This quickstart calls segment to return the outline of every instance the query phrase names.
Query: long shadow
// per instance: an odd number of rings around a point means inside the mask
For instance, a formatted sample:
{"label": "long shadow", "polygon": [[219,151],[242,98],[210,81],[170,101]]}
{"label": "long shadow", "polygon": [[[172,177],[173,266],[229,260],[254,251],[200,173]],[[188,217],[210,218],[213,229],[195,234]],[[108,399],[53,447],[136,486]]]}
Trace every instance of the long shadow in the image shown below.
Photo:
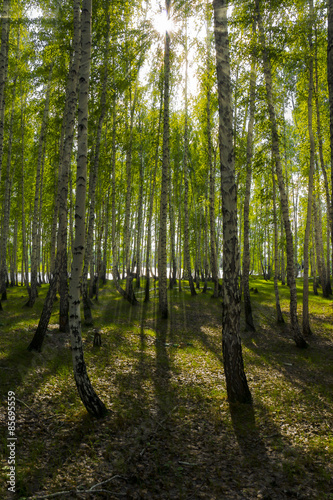
{"label": "long shadow", "polygon": [[[313,398],[317,398],[320,403],[313,388],[315,386],[321,397],[328,397],[327,384],[331,383],[333,386],[333,380],[327,380],[327,369],[321,360],[326,359],[328,365],[333,358],[332,350],[327,348],[328,346],[327,339],[315,334],[309,338],[309,347],[305,350],[298,349],[291,338],[289,326],[285,325],[280,326],[275,323],[274,307],[260,304],[260,313],[265,319],[265,328],[261,328],[258,324],[258,334],[242,335],[242,342],[246,347],[260,358],[284,375],[286,379],[301,390],[311,390],[313,393]],[[282,361],[281,351],[285,353]]]}
{"label": "long shadow", "polygon": [[229,403],[229,407],[232,423],[236,438],[245,459],[251,464],[256,465],[264,461],[268,464],[268,458],[266,448],[260,432],[258,429],[256,424],[255,413],[253,405],[247,404],[235,404]]}

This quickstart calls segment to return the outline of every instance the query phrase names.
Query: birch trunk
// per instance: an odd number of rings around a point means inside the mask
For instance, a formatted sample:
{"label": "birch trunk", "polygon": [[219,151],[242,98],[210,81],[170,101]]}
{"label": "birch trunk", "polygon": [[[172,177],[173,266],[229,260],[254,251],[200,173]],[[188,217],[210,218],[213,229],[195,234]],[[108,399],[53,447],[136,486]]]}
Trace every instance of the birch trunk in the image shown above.
{"label": "birch trunk", "polygon": [[107,413],[107,409],[94,390],[89,379],[84,359],[81,330],[80,290],[85,243],[85,221],[86,187],[88,142],[88,103],[91,60],[91,0],[82,0],[81,27],[81,57],[79,73],[78,133],[77,173],[76,182],[75,225],[75,233],[69,292],[70,311],[69,315],[70,335],[75,383],[82,401],[88,412],[95,417],[102,417]]}
{"label": "birch trunk", "polygon": [[144,174],[144,158],[143,147],[141,147],[140,170],[140,180],[139,191],[138,208],[137,229],[136,252],[136,288],[140,288],[141,284],[140,282],[141,264],[141,246],[142,224],[143,207],[144,201],[143,196]]}
{"label": "birch trunk", "polygon": [[38,213],[40,192],[41,174],[41,168],[44,160],[43,156],[44,152],[44,142],[46,138],[49,110],[51,86],[51,80],[52,76],[53,64],[51,64],[50,68],[45,100],[43,115],[38,144],[38,155],[36,172],[35,189],[34,206],[32,224],[32,244],[31,267],[31,278],[30,289],[28,287],[29,299],[25,306],[33,307],[38,294],[37,287],[37,277],[40,261],[40,254],[38,254],[38,250],[39,246],[38,241]]}
{"label": "birch trunk", "polygon": [[9,32],[10,34],[10,7],[11,3],[10,0],[3,0],[2,12],[1,21],[1,37],[0,60],[0,180],[1,182],[2,172],[3,149],[4,131],[5,103],[5,91],[7,78],[8,66]]}
{"label": "birch trunk", "polygon": [[239,274],[239,254],[237,234],[237,196],[235,178],[232,119],[230,67],[228,31],[227,22],[227,5],[225,0],[213,0],[214,12],[216,54],[219,114],[219,135],[221,178],[223,225],[223,301],[222,324],[222,340],[224,367],[229,402],[251,403],[252,399],[244,369],[240,334],[240,300],[238,280]]}
{"label": "birch trunk", "polygon": [[5,185],[5,190],[3,204],[3,223],[1,239],[1,247],[0,251],[1,257],[1,280],[0,285],[1,301],[7,300],[7,264],[6,260],[7,256],[7,248],[10,218],[11,196],[11,190],[12,176],[13,176],[16,163],[12,164],[11,155],[12,157],[13,131],[14,109],[16,90],[16,78],[15,76],[12,99],[12,106],[9,130],[8,148],[7,157],[7,167]]}
{"label": "birch trunk", "polygon": [[282,211],[286,236],[287,246],[287,274],[288,284],[290,288],[290,313],[292,334],[297,347],[303,348],[308,346],[300,330],[297,315],[297,297],[293,249],[293,237],[290,223],[288,205],[288,199],[286,193],[281,161],[280,152],[279,137],[277,128],[276,117],[272,88],[272,74],[270,61],[265,44],[265,37],[263,29],[260,11],[260,0],[256,0],[256,6],[257,24],[259,28],[260,40],[262,52],[267,99],[270,120],[272,139],[272,148],[278,181]]}
{"label": "birch trunk", "polygon": [[331,228],[331,232],[332,268],[333,270],[333,0],[327,0],[328,16],[328,32],[327,55],[327,75],[329,95],[330,124],[330,135],[331,157],[331,197],[330,210]]}
{"label": "birch trunk", "polygon": [[324,285],[326,281],[325,275],[326,269],[324,255],[323,241],[322,234],[322,222],[320,200],[318,194],[313,201],[313,205],[315,232],[315,240],[317,260],[317,264],[320,284],[322,288],[324,294]]}
{"label": "birch trunk", "polygon": [[[165,39],[164,64],[164,99],[163,122],[163,147],[162,176],[160,202],[160,223],[159,246],[159,267],[158,271],[159,277],[159,308],[162,318],[168,318],[167,281],[167,225],[168,203],[168,186],[169,164],[169,91],[170,69],[170,37],[168,32],[165,32]],[[171,0],[166,0],[166,7],[167,17],[169,17],[171,4]]]}
{"label": "birch trunk", "polygon": [[[209,205],[210,227],[211,260],[211,264],[213,285],[213,297],[218,298],[218,277],[217,262],[216,239],[215,216],[215,163],[212,158],[212,148],[211,125],[211,92],[209,80],[210,70],[210,54],[208,51],[207,60],[207,79],[208,83],[207,96],[207,104],[206,108],[207,118],[207,147],[208,157],[209,179]],[[207,33],[207,38],[209,37],[209,33]]]}
{"label": "birch trunk", "polygon": [[[176,255],[175,242],[175,225],[174,202],[174,195],[172,191],[172,185],[171,172],[169,178],[169,208],[170,230],[170,235],[171,257],[171,262],[170,271],[172,267],[172,276],[170,276],[169,286],[172,290],[177,281],[176,277],[177,269]],[[178,181],[178,177],[179,165],[176,159],[175,164],[174,185],[177,186]]]}
{"label": "birch trunk", "polygon": [[188,76],[188,59],[187,36],[187,19],[185,19],[185,116],[184,139],[184,158],[183,162],[184,174],[184,246],[185,268],[189,282],[190,289],[192,297],[196,295],[191,269],[191,261],[189,245],[189,205],[188,201],[189,193],[188,170],[188,98],[187,94]]}
{"label": "birch trunk", "polygon": [[[247,136],[246,163],[246,182],[244,200],[244,214],[243,255],[243,273],[242,277],[245,317],[246,330],[251,331],[255,331],[255,328],[253,319],[249,285],[250,261],[249,228],[250,197],[251,193],[252,167],[253,145],[254,111],[255,113],[255,90],[256,80],[255,61],[253,56],[252,61],[250,79],[249,104],[249,120]],[[255,32],[255,26],[254,24],[253,35]]]}
{"label": "birch trunk", "polygon": [[[52,311],[52,309],[61,273],[62,275],[61,295],[65,301],[68,295],[67,276],[67,227],[68,211],[67,207],[68,193],[68,178],[70,166],[74,135],[74,128],[77,100],[77,88],[80,52],[80,0],[75,0],[73,9],[74,37],[73,41],[74,57],[69,72],[65,111],[66,115],[65,126],[65,135],[63,149],[60,153],[60,159],[57,201],[59,216],[59,221],[57,251],[54,268],[51,272],[50,284],[46,298],[44,302],[41,316],[34,336],[27,350],[41,351]],[[68,314],[62,308],[60,319],[62,328],[66,331]]]}
{"label": "birch trunk", "polygon": [[315,101],[316,107],[317,129],[318,146],[319,152],[320,165],[323,176],[324,181],[326,202],[327,210],[327,226],[326,230],[327,238],[327,255],[325,277],[325,283],[323,283],[323,296],[327,298],[332,294],[332,290],[330,278],[330,233],[332,226],[331,216],[330,209],[330,202],[329,187],[328,178],[324,161],[323,148],[322,134],[321,129],[321,119],[319,103],[319,93],[318,70],[317,49],[317,45],[316,43],[315,64]]}
{"label": "birch trunk", "polygon": [[155,151],[154,168],[153,175],[152,184],[150,184],[150,190],[149,211],[147,225],[147,238],[146,261],[146,280],[145,297],[144,302],[149,302],[150,298],[150,279],[151,269],[150,265],[151,241],[151,232],[153,211],[154,195],[155,193],[157,168],[159,159],[159,148],[161,127],[162,117],[162,110],[163,88],[163,84],[161,87],[160,102],[160,106],[158,124],[158,129],[156,139]]}
{"label": "birch trunk", "polygon": [[24,192],[25,178],[24,174],[25,166],[25,150],[24,135],[25,125],[24,114],[25,104],[23,101],[22,89],[21,91],[21,205],[22,227],[22,269],[21,284],[28,287],[28,257],[27,253],[26,232],[25,209],[25,201]]}
{"label": "birch trunk", "polygon": [[276,184],[274,168],[273,166],[272,171],[273,193],[273,213],[274,235],[274,286],[276,309],[277,319],[277,323],[280,324],[284,323],[284,320],[281,309],[280,304],[278,285],[278,227],[277,222],[276,199]]}
{"label": "birch trunk", "polygon": [[[100,112],[97,129],[95,144],[95,151],[93,163],[90,171],[89,188],[89,198],[90,202],[89,209],[88,225],[83,274],[82,283],[82,295],[85,324],[91,326],[93,325],[93,320],[91,310],[91,302],[88,293],[88,285],[87,281],[88,267],[92,260],[94,228],[95,222],[96,187],[98,175],[101,139],[102,131],[107,106],[106,93],[107,95],[109,43],[110,18],[107,13],[107,24],[105,38],[104,71],[103,82],[100,101]],[[93,265],[90,265],[90,284],[92,285],[94,278]]]}
{"label": "birch trunk", "polygon": [[309,182],[308,187],[307,214],[304,241],[304,250],[303,254],[304,262],[303,289],[303,310],[302,327],[303,335],[307,336],[312,334],[309,319],[309,246],[311,226],[312,210],[313,186],[315,151],[315,146],[313,130],[313,107],[312,103],[313,95],[313,57],[312,52],[313,48],[312,35],[313,9],[313,0],[309,0],[309,45],[310,54],[309,61],[308,115],[308,124],[310,148]]}
{"label": "birch trunk", "polygon": [[104,235],[103,256],[101,266],[101,275],[102,283],[106,285],[107,275],[108,260],[109,244],[109,215],[110,209],[109,211],[110,205],[110,186],[108,189],[106,204],[104,211],[105,227]]}

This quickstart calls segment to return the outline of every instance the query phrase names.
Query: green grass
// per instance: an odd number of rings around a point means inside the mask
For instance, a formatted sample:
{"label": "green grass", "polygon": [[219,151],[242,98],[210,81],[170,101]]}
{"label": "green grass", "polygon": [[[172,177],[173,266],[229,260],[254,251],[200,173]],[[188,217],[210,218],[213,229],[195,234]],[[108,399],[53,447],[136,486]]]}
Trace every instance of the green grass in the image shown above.
{"label": "green grass", "polygon": [[[314,336],[308,340],[310,348],[300,351],[293,343],[288,326],[289,289],[280,286],[281,305],[287,325],[277,327],[275,320],[273,283],[252,277],[250,286],[258,288],[258,294],[252,295],[253,313],[257,331],[250,334],[244,331],[243,313],[241,321],[244,363],[254,402],[253,407],[229,406],[226,393],[221,346],[221,299],[213,300],[209,294],[192,297],[187,289],[169,291],[169,320],[160,320],[158,313],[158,287],[151,290],[151,302],[132,307],[118,295],[111,283],[101,288],[99,303],[93,306],[94,326],[102,331],[102,348],[93,348],[93,328],[83,326],[82,336],[89,375],[96,391],[111,411],[102,421],[96,421],[87,414],[78,396],[72,374],[71,355],[68,336],[57,331],[58,312],[56,303],[42,353],[29,353],[27,348],[37,325],[47,287],[43,286],[33,310],[23,308],[26,298],[23,288],[10,288],[0,316],[0,338],[1,436],[2,466],[6,466],[6,399],[8,390],[16,391],[17,403],[17,498],[27,498],[39,492],[48,493],[81,487],[86,489],[113,476],[118,477],[105,487],[114,494],[95,493],[93,498],[116,498],[120,495],[139,498],[264,498],[333,498],[332,470],[333,440],[333,406],[332,301],[310,293],[310,315]],[[0,498],[6,498],[6,471],[0,472]],[[301,311],[302,282],[298,279],[299,315]]]}

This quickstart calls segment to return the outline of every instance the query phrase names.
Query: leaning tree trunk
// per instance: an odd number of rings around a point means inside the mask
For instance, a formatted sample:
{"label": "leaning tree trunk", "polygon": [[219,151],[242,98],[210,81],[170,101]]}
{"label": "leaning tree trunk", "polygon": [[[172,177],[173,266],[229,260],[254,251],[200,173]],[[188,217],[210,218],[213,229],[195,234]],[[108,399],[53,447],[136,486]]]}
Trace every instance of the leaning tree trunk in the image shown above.
{"label": "leaning tree trunk", "polygon": [[298,321],[297,314],[297,294],[294,264],[293,245],[293,238],[289,216],[288,202],[282,169],[280,153],[279,137],[277,128],[275,108],[273,99],[272,84],[272,75],[271,64],[265,44],[265,37],[263,29],[260,11],[260,0],[256,0],[256,8],[257,22],[259,29],[261,47],[262,51],[264,75],[265,79],[267,99],[271,128],[272,142],[272,148],[278,181],[282,211],[286,236],[287,246],[287,274],[288,284],[290,288],[290,309],[291,327],[294,340],[297,346],[301,348],[307,347],[307,344],[301,332]]}
{"label": "leaning tree trunk", "polygon": [[[80,52],[80,0],[75,0],[73,9],[74,13],[74,37],[73,41],[74,57],[69,70],[68,83],[66,93],[65,119],[64,121],[65,137],[62,151],[60,153],[60,159],[58,189],[56,205],[58,206],[59,218],[58,237],[57,252],[53,270],[51,270],[51,276],[50,283],[47,295],[43,305],[43,310],[36,331],[28,349],[40,352],[44,341],[52,311],[60,276],[66,269],[66,277],[62,280],[61,296],[68,295],[67,278],[67,225],[68,211],[67,207],[68,199],[68,178],[70,166],[74,135],[74,128],[77,100],[77,88],[79,64]],[[65,320],[67,320],[68,314],[66,314]],[[64,284],[67,288],[64,290]],[[64,320],[63,325],[66,324]]]}
{"label": "leaning tree trunk", "polygon": [[35,190],[34,205],[32,225],[32,244],[31,267],[31,280],[30,289],[28,287],[29,299],[25,306],[33,307],[38,294],[37,289],[37,277],[39,266],[40,256],[38,253],[38,215],[39,201],[41,177],[41,168],[43,161],[44,147],[44,143],[46,139],[47,126],[49,111],[50,98],[53,63],[50,65],[48,84],[46,94],[41,128],[39,137],[37,166],[36,173]]}
{"label": "leaning tree trunk", "polygon": [[77,176],[76,181],[75,226],[75,233],[69,292],[70,314],[69,313],[70,335],[75,382],[82,401],[88,412],[95,417],[101,417],[106,414],[107,409],[94,390],[88,376],[84,359],[81,330],[80,286],[82,275],[82,271],[85,243],[85,221],[86,187],[88,144],[88,104],[91,58],[91,0],[82,0],[81,27],[81,58],[79,74],[78,132]]}
{"label": "leaning tree trunk", "polygon": [[215,39],[216,49],[219,116],[219,135],[221,179],[223,226],[223,302],[222,325],[222,336],[223,356],[228,398],[230,402],[251,403],[252,399],[244,369],[240,335],[240,297],[238,280],[240,264],[237,233],[237,193],[236,189],[233,142],[231,95],[231,88],[230,67],[227,19],[227,5],[225,0],[214,0]]}
{"label": "leaning tree trunk", "polygon": [[[253,319],[249,285],[250,263],[249,229],[250,196],[251,192],[252,167],[253,145],[253,132],[254,124],[255,102],[255,89],[256,81],[255,60],[253,56],[251,68],[250,80],[249,103],[249,120],[247,138],[246,163],[246,183],[244,201],[244,213],[243,256],[243,274],[242,278],[245,316],[245,323],[247,331],[255,331],[255,328]],[[255,32],[255,26],[254,24],[253,35]]]}
{"label": "leaning tree trunk", "polygon": [[[163,148],[162,171],[162,176],[160,202],[160,221],[159,244],[159,267],[158,271],[159,277],[159,308],[162,318],[168,318],[167,283],[167,225],[168,203],[168,186],[169,164],[169,91],[170,69],[170,36],[166,30],[165,37],[164,66],[164,98],[163,121]],[[171,0],[166,0],[166,10],[168,18],[170,14]]]}
{"label": "leaning tree trunk", "polygon": [[309,49],[310,53],[309,62],[309,77],[308,100],[308,124],[310,148],[310,157],[309,180],[308,189],[307,214],[304,241],[304,251],[303,255],[304,261],[303,288],[303,312],[302,325],[303,335],[308,335],[312,334],[309,319],[309,246],[311,226],[312,210],[313,186],[315,151],[315,146],[313,130],[313,107],[312,103],[313,93],[313,64],[312,47],[313,49],[312,36],[313,8],[313,0],[309,0],[309,27],[310,31],[308,36],[309,40]]}

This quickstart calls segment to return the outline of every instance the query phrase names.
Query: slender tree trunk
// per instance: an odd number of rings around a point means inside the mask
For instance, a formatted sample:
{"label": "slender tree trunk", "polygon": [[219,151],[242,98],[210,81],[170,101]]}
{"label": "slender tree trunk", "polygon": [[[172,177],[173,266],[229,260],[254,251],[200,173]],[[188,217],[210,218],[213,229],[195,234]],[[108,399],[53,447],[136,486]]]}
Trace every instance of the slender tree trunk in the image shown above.
{"label": "slender tree trunk", "polygon": [[294,265],[293,246],[293,238],[289,216],[288,203],[282,169],[280,154],[279,138],[276,121],[276,116],[272,90],[272,76],[271,65],[265,45],[265,40],[260,11],[260,0],[256,0],[256,4],[257,24],[259,28],[260,40],[262,51],[263,62],[267,96],[272,138],[272,148],[278,181],[281,203],[283,217],[287,243],[287,272],[288,282],[290,289],[290,313],[292,334],[297,347],[303,348],[307,346],[300,329],[297,316],[297,295]]}
{"label": "slender tree trunk", "polygon": [[180,180],[178,190],[178,253],[179,271],[178,290],[179,294],[182,290],[181,279],[182,281],[182,248],[181,244],[182,240],[182,205],[181,200],[182,180],[182,176],[180,176]]}
{"label": "slender tree trunk", "polygon": [[16,163],[15,163],[13,167],[11,158],[12,154],[13,134],[14,107],[16,91],[16,78],[15,76],[12,99],[12,108],[9,129],[9,133],[7,157],[7,168],[5,184],[5,190],[3,204],[3,225],[2,229],[0,253],[1,255],[1,278],[0,285],[1,301],[7,300],[7,293],[6,289],[7,285],[7,248],[9,228],[11,200],[11,183]]}
{"label": "slender tree trunk", "polygon": [[187,36],[187,20],[185,20],[185,116],[184,139],[184,158],[183,162],[184,174],[184,246],[185,268],[189,282],[190,289],[192,297],[196,295],[196,291],[194,285],[191,270],[191,261],[189,243],[189,205],[188,201],[189,193],[188,170],[188,98],[187,94],[188,74],[188,59]]}
{"label": "slender tree trunk", "polygon": [[76,182],[75,225],[75,233],[69,292],[70,310],[69,320],[74,376],[77,388],[82,401],[88,412],[95,417],[101,417],[106,414],[107,409],[94,390],[89,379],[84,359],[81,330],[80,285],[82,274],[83,259],[85,246],[85,220],[86,186],[88,143],[88,104],[91,58],[91,0],[82,0],[81,27],[81,58],[79,74],[78,133],[77,177]]}
{"label": "slender tree trunk", "polygon": [[284,227],[282,217],[281,219],[281,284],[284,285],[285,285],[285,257],[284,259],[285,254],[284,250],[285,246],[284,233]]}
{"label": "slender tree trunk", "polygon": [[143,199],[144,172],[145,165],[144,164],[144,158],[143,145],[141,145],[140,171],[140,180],[139,191],[138,208],[137,229],[136,252],[136,288],[140,288],[141,284],[140,285],[141,262],[141,244],[140,246],[141,240],[142,226],[143,204],[144,204]]}
{"label": "slender tree trunk", "polygon": [[111,204],[112,208],[111,213],[111,226],[112,254],[112,261],[113,259],[112,268],[113,280],[116,288],[119,293],[125,297],[125,292],[119,284],[118,256],[118,242],[116,232],[116,173],[115,169],[116,161],[116,93],[114,92],[113,102],[112,119],[112,144],[111,167],[111,174],[112,178],[111,185]]}
{"label": "slender tree trunk", "polygon": [[331,215],[330,208],[330,202],[329,187],[328,178],[324,161],[323,148],[322,134],[321,129],[321,119],[319,103],[319,93],[318,72],[317,49],[317,40],[316,40],[315,63],[315,101],[316,107],[317,129],[318,146],[319,152],[320,165],[323,176],[324,181],[325,191],[327,210],[327,226],[326,230],[327,238],[327,257],[325,277],[325,282],[323,285],[323,296],[327,298],[332,292],[330,277],[330,231],[332,227]]}
{"label": "slender tree trunk", "polygon": [[[159,267],[158,271],[159,277],[159,308],[162,318],[168,318],[167,283],[167,230],[168,198],[169,153],[169,91],[170,69],[170,37],[168,32],[165,32],[165,39],[164,64],[164,99],[163,122],[163,147],[162,176],[160,202],[160,223],[159,246]],[[168,18],[170,14],[171,0],[166,0],[166,10]]]}
{"label": "slender tree trunk", "polygon": [[8,67],[8,54],[9,44],[10,22],[10,8],[11,4],[10,0],[3,0],[1,22],[1,37],[0,60],[0,180],[1,182],[2,172],[3,149],[4,131],[5,103],[5,93],[7,77]]}
{"label": "slender tree trunk", "polygon": [[[247,137],[246,164],[246,181],[244,201],[244,211],[243,258],[243,272],[242,276],[246,330],[251,331],[255,331],[255,328],[252,314],[252,310],[249,286],[250,260],[249,229],[250,196],[251,192],[252,168],[253,144],[254,113],[255,111],[255,91],[256,79],[255,62],[253,56],[250,78],[249,104],[250,112]],[[253,35],[255,32],[255,26],[254,24]]]}
{"label": "slender tree trunk", "polygon": [[90,326],[93,325],[93,320],[91,310],[91,302],[88,293],[88,285],[87,281],[88,269],[90,263],[90,279],[91,289],[94,279],[94,275],[92,261],[95,213],[96,195],[96,187],[98,175],[101,139],[102,131],[107,105],[107,99],[108,67],[109,45],[110,18],[108,13],[106,13],[107,21],[107,25],[105,37],[105,47],[104,72],[100,103],[100,112],[97,129],[95,144],[95,151],[93,164],[90,172],[89,187],[89,198],[90,202],[89,209],[89,219],[86,244],[82,285],[82,295],[85,324]]}
{"label": "slender tree trunk", "polygon": [[[170,229],[170,237],[171,255],[171,259],[170,274],[172,267],[172,276],[170,275],[170,282],[169,286],[172,290],[177,281],[176,277],[177,269],[176,253],[175,242],[175,225],[174,202],[174,194],[172,189],[172,185],[171,172],[169,178],[169,207]],[[179,165],[177,160],[175,163],[174,186],[177,186],[178,181],[178,177]]]}
{"label": "slender tree trunk", "polygon": [[219,135],[221,178],[223,226],[223,302],[222,325],[222,340],[224,367],[226,379],[228,398],[230,402],[251,403],[252,397],[248,386],[244,369],[240,335],[240,298],[238,281],[239,273],[239,254],[237,234],[237,194],[236,189],[233,142],[230,71],[229,46],[227,20],[227,5],[225,0],[214,0],[215,39],[216,49],[219,116]]}
{"label": "slender tree trunk", "polygon": [[280,304],[278,285],[278,227],[277,223],[276,202],[276,184],[274,166],[272,169],[273,193],[273,213],[274,235],[274,286],[276,309],[277,319],[277,323],[280,324],[284,323],[284,320],[281,309]]}
{"label": "slender tree trunk", "polygon": [[10,281],[12,287],[18,285],[17,274],[17,246],[18,226],[18,221],[16,217],[14,224],[13,248],[12,254],[11,267],[10,271],[11,275]]}
{"label": "slender tree trunk", "polygon": [[21,91],[21,204],[22,226],[22,269],[21,284],[28,287],[28,257],[27,253],[26,232],[25,209],[25,201],[24,192],[25,178],[24,174],[25,168],[25,158],[24,135],[25,126],[24,113],[25,103],[23,103],[23,99],[22,90]]}
{"label": "slender tree trunk", "polygon": [[317,284],[317,280],[316,261],[316,247],[314,231],[314,213],[313,215],[312,234],[311,233],[312,239],[312,259],[311,263],[313,280],[313,291],[314,295],[318,296]]}
{"label": "slender tree trunk", "polygon": [[312,210],[313,186],[315,151],[315,146],[313,130],[313,107],[312,103],[313,95],[313,57],[312,52],[313,48],[312,35],[313,11],[313,0],[309,0],[309,48],[310,52],[309,63],[309,77],[308,100],[308,124],[310,148],[310,157],[309,180],[308,189],[307,214],[304,241],[304,250],[303,254],[304,262],[303,289],[303,307],[302,330],[305,336],[312,334],[309,319],[309,247],[311,226]]}
{"label": "slender tree trunk", "polygon": [[327,75],[329,95],[330,123],[330,135],[331,157],[331,201],[330,208],[331,230],[331,237],[332,245],[331,243],[332,257],[332,270],[333,268],[333,0],[327,0],[328,14],[328,33],[327,56]]}
{"label": "slender tree trunk", "polygon": [[150,184],[150,192],[149,209],[147,225],[147,238],[146,261],[146,280],[145,297],[144,302],[148,302],[150,299],[150,279],[151,269],[150,265],[151,241],[151,232],[153,212],[153,208],[154,198],[156,183],[156,176],[159,158],[159,148],[161,127],[162,117],[162,108],[163,90],[163,86],[161,86],[160,103],[158,125],[158,129],[156,139],[154,165],[153,177],[152,184]]}
{"label": "slender tree trunk", "polygon": [[38,154],[36,174],[35,189],[34,207],[32,225],[32,244],[31,267],[31,284],[28,290],[29,295],[29,299],[25,306],[33,307],[38,294],[37,289],[37,277],[40,261],[40,256],[38,253],[38,213],[41,177],[41,169],[43,161],[44,146],[44,142],[46,139],[47,125],[48,121],[50,98],[53,64],[50,65],[49,76],[46,94],[42,121],[39,139],[38,150]]}
{"label": "slender tree trunk", "polygon": [[208,218],[207,201],[208,195],[207,190],[207,186],[206,184],[205,195],[205,199],[206,201],[204,209],[205,224],[204,231],[204,284],[203,288],[202,293],[206,293],[208,284],[207,282],[208,280]]}
{"label": "slender tree trunk", "polygon": [[[50,284],[46,298],[43,305],[43,310],[36,331],[32,340],[28,347],[28,350],[41,351],[44,340],[51,315],[53,306],[60,277],[60,275],[66,273],[62,281],[61,295],[65,298],[68,294],[67,277],[67,223],[68,179],[74,135],[74,128],[77,100],[77,88],[80,52],[80,0],[76,0],[73,7],[74,15],[74,37],[73,42],[74,56],[69,73],[69,81],[68,81],[65,111],[66,115],[65,136],[63,149],[60,153],[60,159],[61,165],[59,169],[60,177],[58,183],[58,194],[59,220],[57,253],[54,268],[51,272]],[[62,310],[63,318],[62,327],[67,330],[66,323],[68,316],[64,309]]]}
{"label": "slender tree trunk", "polygon": [[210,66],[209,35],[207,30],[207,86],[208,84],[207,93],[207,103],[206,107],[207,119],[207,149],[208,157],[209,179],[209,205],[210,227],[211,262],[213,286],[213,297],[218,298],[218,278],[217,261],[216,240],[215,217],[215,163],[212,158],[212,148],[211,125],[211,99],[210,76],[211,71]]}
{"label": "slender tree trunk", "polygon": [[317,258],[317,265],[319,274],[319,278],[320,284],[322,288],[324,294],[324,288],[326,280],[325,271],[326,273],[326,268],[325,264],[323,243],[322,232],[322,223],[320,201],[318,194],[313,200],[313,210],[315,230],[315,242]]}

